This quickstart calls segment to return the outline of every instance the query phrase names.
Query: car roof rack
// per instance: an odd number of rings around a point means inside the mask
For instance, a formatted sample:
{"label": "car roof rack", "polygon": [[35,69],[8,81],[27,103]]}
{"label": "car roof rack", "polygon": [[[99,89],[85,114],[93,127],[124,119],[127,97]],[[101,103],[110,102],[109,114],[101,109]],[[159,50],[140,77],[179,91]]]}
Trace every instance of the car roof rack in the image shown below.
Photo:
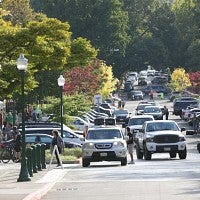
{"label": "car roof rack", "polygon": [[114,125],[115,127],[116,123],[116,120],[115,119],[110,117],[111,118],[97,118],[94,120],[94,124],[97,126],[104,125],[109,126],[110,125]]}

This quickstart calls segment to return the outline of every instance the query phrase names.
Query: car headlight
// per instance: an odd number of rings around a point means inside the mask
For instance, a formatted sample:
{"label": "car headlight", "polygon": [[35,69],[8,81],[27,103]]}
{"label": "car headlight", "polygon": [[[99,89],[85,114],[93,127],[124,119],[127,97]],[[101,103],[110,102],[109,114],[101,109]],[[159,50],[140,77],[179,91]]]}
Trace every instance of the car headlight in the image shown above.
{"label": "car headlight", "polygon": [[93,149],[94,147],[94,143],[90,143],[92,142],[89,143],[85,143],[83,146],[83,150],[85,148],[89,149]]}
{"label": "car headlight", "polygon": [[185,141],[185,137],[179,137],[179,141]]}
{"label": "car headlight", "polygon": [[152,137],[148,138],[146,138],[146,142],[153,142],[154,138]]}
{"label": "car headlight", "polygon": [[123,142],[117,141],[112,144],[115,146],[119,146],[124,147],[125,145]]}

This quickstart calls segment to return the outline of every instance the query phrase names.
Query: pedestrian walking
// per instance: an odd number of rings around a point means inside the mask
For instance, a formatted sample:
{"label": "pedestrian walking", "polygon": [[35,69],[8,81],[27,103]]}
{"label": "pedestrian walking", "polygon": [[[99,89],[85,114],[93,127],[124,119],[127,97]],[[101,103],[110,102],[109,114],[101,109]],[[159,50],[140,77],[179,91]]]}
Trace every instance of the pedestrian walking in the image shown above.
{"label": "pedestrian walking", "polygon": [[53,130],[52,133],[53,137],[51,145],[51,153],[53,153],[54,146],[57,145],[58,150],[58,152],[57,154],[57,152],[56,150],[55,152],[57,162],[57,166],[61,166],[61,162],[60,161],[59,156],[58,153],[62,154],[64,150],[64,143],[62,138],[59,134],[58,130]]}
{"label": "pedestrian walking", "polygon": [[122,108],[126,107],[125,106],[125,100],[123,99],[121,103]]}
{"label": "pedestrian walking", "polygon": [[200,124],[200,116],[198,116],[195,112],[194,114],[193,127],[195,134],[198,134],[199,132],[200,126],[199,128]]}
{"label": "pedestrian walking", "polygon": [[150,98],[150,100],[153,100],[153,96],[154,92],[152,89],[149,94]]}
{"label": "pedestrian walking", "polygon": [[88,131],[88,127],[89,129],[88,125],[86,125],[83,133],[84,140],[86,138]]}
{"label": "pedestrian walking", "polygon": [[10,140],[14,138],[13,127],[12,123],[8,123],[7,122],[6,127],[3,127],[2,131],[3,129],[4,140],[7,141],[5,140]]}
{"label": "pedestrian walking", "polygon": [[7,112],[9,113],[6,115],[6,122],[9,124],[13,124],[13,116],[11,112]]}
{"label": "pedestrian walking", "polygon": [[168,120],[169,115],[169,111],[167,107],[165,105],[164,107],[164,111],[165,119]]}
{"label": "pedestrian walking", "polygon": [[122,101],[120,99],[118,102],[118,108],[121,108],[122,104]]}
{"label": "pedestrian walking", "polygon": [[135,164],[133,156],[134,146],[134,136],[132,132],[131,134],[130,127],[127,127],[126,130],[127,130],[127,134],[129,137],[129,139],[127,141],[127,145],[128,151],[130,155],[131,161],[130,160],[129,164]]}

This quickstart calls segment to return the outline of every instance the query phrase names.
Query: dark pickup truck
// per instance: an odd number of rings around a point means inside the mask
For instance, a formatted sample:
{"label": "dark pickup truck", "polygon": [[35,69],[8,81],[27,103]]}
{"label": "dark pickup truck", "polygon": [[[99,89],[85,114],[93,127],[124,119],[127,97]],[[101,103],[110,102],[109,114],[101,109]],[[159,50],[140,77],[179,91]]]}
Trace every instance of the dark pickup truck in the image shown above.
{"label": "dark pickup truck", "polygon": [[197,107],[199,106],[199,101],[197,100],[190,100],[188,101],[175,101],[173,108],[173,114],[176,115],[182,116],[182,109],[186,109],[188,106]]}

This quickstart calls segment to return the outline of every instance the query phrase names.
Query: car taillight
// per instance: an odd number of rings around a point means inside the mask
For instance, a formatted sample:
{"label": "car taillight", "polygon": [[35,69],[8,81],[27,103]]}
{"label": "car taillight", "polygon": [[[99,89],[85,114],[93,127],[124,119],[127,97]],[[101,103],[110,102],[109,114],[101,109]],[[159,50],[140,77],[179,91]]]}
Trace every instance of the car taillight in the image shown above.
{"label": "car taillight", "polygon": [[4,144],[0,143],[0,148],[4,148],[6,146]]}

